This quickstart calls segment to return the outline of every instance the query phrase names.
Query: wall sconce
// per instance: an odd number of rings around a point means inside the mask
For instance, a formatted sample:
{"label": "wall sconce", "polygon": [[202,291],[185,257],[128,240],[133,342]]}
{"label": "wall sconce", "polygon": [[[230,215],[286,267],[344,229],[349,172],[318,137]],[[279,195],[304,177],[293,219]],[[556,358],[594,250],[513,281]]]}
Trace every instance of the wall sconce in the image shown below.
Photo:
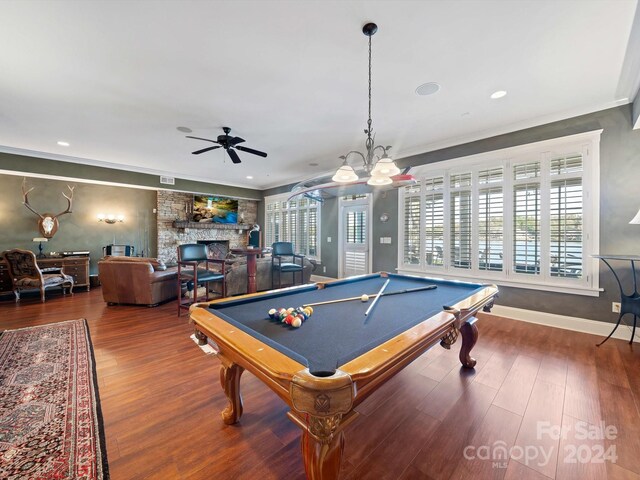
{"label": "wall sconce", "polygon": [[121,214],[119,215],[110,214],[106,215],[102,213],[97,214],[98,222],[103,222],[109,224],[114,224],[118,222],[122,223],[124,220],[124,215]]}

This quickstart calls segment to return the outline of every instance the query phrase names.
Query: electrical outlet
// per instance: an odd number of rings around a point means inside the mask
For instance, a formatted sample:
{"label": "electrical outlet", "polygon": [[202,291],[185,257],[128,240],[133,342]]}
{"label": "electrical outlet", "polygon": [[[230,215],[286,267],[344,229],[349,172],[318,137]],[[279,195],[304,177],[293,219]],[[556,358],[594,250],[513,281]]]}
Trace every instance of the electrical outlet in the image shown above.
{"label": "electrical outlet", "polygon": [[323,273],[326,273],[326,266],[323,266]]}
{"label": "electrical outlet", "polygon": [[327,237],[327,243],[331,243],[332,241],[332,237]]}
{"label": "electrical outlet", "polygon": [[612,312],[615,313],[620,313],[621,307],[621,303],[619,302],[612,302]]}

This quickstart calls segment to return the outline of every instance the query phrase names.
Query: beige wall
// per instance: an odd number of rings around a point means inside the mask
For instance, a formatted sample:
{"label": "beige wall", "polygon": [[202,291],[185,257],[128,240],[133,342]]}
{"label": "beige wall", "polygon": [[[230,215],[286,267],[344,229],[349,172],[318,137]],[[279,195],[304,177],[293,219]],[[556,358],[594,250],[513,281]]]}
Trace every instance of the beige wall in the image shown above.
{"label": "beige wall", "polygon": [[[40,213],[48,212],[57,213],[63,211],[68,203],[62,195],[63,190],[68,192],[67,185],[75,186],[73,202],[73,213],[64,215],[59,218],[60,225],[57,233],[45,246],[45,252],[57,251],[91,250],[91,271],[97,273],[97,261],[102,255],[102,247],[113,243],[134,245],[138,254],[144,249],[145,255],[155,256],[157,239],[156,220],[153,210],[156,206],[156,191],[36,178],[27,178],[28,187],[36,187],[29,195],[30,205]],[[41,236],[37,225],[38,217],[22,204],[22,176],[0,175],[0,251],[12,248],[23,248],[37,252],[38,245],[32,242],[32,238]],[[125,222],[112,225],[97,222],[97,213],[124,214]]]}

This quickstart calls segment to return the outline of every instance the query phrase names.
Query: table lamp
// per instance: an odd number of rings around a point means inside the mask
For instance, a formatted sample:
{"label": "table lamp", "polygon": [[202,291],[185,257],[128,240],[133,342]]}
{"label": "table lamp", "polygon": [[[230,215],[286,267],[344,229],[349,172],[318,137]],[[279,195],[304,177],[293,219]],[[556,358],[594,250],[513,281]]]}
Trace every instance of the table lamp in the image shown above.
{"label": "table lamp", "polygon": [[48,238],[42,237],[35,237],[37,238],[33,238],[33,242],[39,242],[39,253],[37,256],[37,258],[44,258],[45,256],[43,253],[43,249],[42,242],[48,242]]}

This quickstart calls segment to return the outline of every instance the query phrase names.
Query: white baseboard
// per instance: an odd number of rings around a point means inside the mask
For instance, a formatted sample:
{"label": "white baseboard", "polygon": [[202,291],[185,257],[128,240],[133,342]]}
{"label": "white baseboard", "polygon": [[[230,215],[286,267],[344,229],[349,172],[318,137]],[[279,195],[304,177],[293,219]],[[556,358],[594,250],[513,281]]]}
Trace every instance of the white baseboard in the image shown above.
{"label": "white baseboard", "polygon": [[[491,314],[521,321],[569,330],[592,334],[602,337],[606,337],[611,331],[615,324],[561,315],[523,309],[505,306],[495,305],[492,309]],[[631,336],[631,331],[625,324],[621,324],[611,338],[621,339],[628,342]],[[640,325],[639,323],[636,333],[634,341],[640,343]],[[623,318],[623,322],[627,319],[628,315]]]}

